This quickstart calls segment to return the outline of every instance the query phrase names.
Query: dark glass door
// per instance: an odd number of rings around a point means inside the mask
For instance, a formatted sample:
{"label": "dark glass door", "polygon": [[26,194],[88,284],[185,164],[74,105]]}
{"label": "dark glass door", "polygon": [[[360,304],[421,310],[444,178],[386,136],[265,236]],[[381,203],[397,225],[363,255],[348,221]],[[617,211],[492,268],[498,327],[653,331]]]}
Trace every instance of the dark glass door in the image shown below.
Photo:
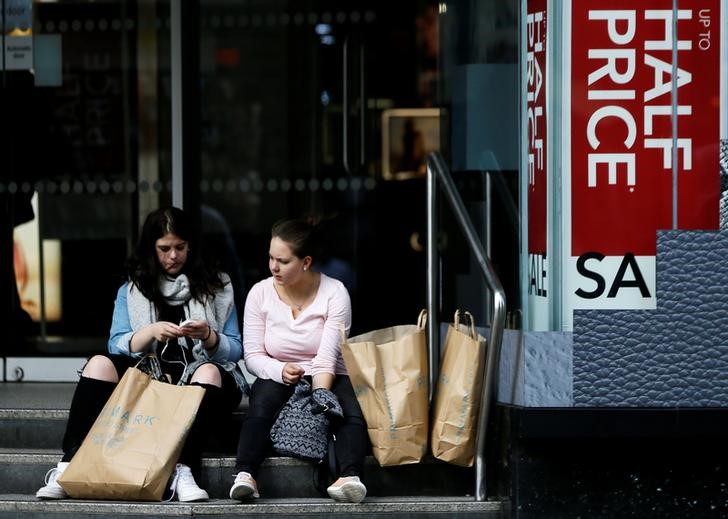
{"label": "dark glass door", "polygon": [[[437,7],[433,2],[275,2],[205,3],[201,5],[201,44],[200,49],[202,206],[229,237],[217,242],[236,251],[228,271],[237,272],[242,293],[253,283],[267,276],[267,251],[270,226],[277,218],[313,214],[323,219],[331,237],[330,255],[319,268],[341,278],[350,290],[354,308],[354,332],[401,322],[414,322],[425,301],[423,238],[425,217],[423,169],[399,176],[390,173],[400,165],[383,164],[385,125],[405,124],[397,111],[414,109],[413,121],[437,128],[438,118],[425,110],[436,103]],[[390,136],[388,141],[403,138],[399,133]],[[437,135],[430,146],[439,146]]]}

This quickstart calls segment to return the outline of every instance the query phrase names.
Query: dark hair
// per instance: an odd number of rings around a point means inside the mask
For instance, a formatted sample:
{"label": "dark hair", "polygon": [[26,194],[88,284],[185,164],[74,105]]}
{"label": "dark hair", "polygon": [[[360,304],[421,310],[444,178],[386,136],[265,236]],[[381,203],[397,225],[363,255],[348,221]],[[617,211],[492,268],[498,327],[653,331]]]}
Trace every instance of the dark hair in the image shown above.
{"label": "dark hair", "polygon": [[198,242],[191,218],[180,209],[175,207],[166,207],[153,211],[146,218],[134,251],[127,263],[127,271],[129,279],[144,295],[158,307],[163,298],[159,290],[159,278],[165,274],[158,261],[156,250],[156,241],[167,234],[173,234],[188,243],[188,255],[181,272],[188,277],[192,297],[200,301],[206,296],[213,296],[215,291],[224,286],[216,271],[207,267],[201,259]]}
{"label": "dark hair", "polygon": [[282,219],[273,224],[271,231],[271,238],[276,237],[287,243],[295,256],[302,259],[310,255],[313,263],[323,255],[323,244],[319,226],[314,219]]}

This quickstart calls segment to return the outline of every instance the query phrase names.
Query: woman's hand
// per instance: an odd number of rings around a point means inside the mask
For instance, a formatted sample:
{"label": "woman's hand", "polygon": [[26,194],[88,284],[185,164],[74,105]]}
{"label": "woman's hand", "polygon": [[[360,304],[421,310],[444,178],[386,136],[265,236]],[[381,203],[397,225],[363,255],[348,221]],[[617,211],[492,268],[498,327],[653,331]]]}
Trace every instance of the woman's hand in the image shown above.
{"label": "woman's hand", "polygon": [[155,340],[161,343],[176,339],[182,335],[180,331],[179,326],[174,323],[165,321],[159,321],[143,327],[133,334],[130,341],[130,352],[142,352],[148,350]]}
{"label": "woman's hand", "polygon": [[177,325],[171,322],[163,321],[159,321],[149,325],[148,328],[152,338],[160,342],[164,342],[175,339],[183,335]]}
{"label": "woman's hand", "polygon": [[179,327],[180,334],[194,339],[198,339],[204,341],[210,338],[212,331],[206,320],[187,320],[182,322]]}
{"label": "woman's hand", "polygon": [[296,384],[300,379],[304,375],[305,371],[302,367],[296,364],[292,363],[287,363],[283,366],[282,375],[282,379],[284,384],[289,385]]}

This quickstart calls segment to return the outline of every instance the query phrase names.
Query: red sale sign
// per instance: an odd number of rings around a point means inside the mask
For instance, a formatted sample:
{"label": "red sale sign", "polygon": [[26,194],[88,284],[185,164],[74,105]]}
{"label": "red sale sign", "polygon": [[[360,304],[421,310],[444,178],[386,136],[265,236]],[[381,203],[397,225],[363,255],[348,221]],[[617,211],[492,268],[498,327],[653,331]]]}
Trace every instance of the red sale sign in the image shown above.
{"label": "red sale sign", "polygon": [[528,212],[529,314],[531,318],[531,329],[549,329],[549,273],[547,249],[548,242],[547,187],[548,178],[547,157],[547,87],[546,82],[547,72],[547,0],[528,0],[526,8],[525,41],[526,57],[526,115],[528,136],[527,149],[528,195]]}
{"label": "red sale sign", "polygon": [[718,165],[721,113],[721,0],[698,0],[680,3],[676,10],[671,0],[582,0],[565,3],[563,14],[569,53],[564,65],[564,163],[569,166],[563,172],[565,298],[569,322],[572,308],[624,309],[655,308],[655,269],[656,231],[662,229],[717,229],[720,191]]}
{"label": "red sale sign", "polygon": [[528,132],[528,220],[529,224],[528,243],[529,253],[546,255],[547,249],[547,191],[546,144],[547,140],[546,87],[546,27],[547,23],[546,0],[530,0],[527,5],[526,33],[527,71],[527,110]]}

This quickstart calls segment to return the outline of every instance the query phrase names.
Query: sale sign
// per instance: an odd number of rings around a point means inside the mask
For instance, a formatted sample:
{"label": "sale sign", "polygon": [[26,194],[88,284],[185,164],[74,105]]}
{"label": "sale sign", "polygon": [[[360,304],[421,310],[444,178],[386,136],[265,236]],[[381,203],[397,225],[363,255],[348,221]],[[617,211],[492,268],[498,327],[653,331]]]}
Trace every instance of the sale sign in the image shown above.
{"label": "sale sign", "polygon": [[530,330],[548,330],[550,322],[549,293],[549,257],[547,253],[548,235],[547,194],[547,120],[546,105],[547,93],[546,76],[547,54],[547,0],[528,0],[527,5],[526,24],[526,100],[528,140],[527,144],[528,200],[528,261],[529,277],[528,298],[529,302]]}
{"label": "sale sign", "polygon": [[718,165],[721,115],[721,81],[726,81],[721,56],[722,25],[720,0],[681,1],[674,10],[672,0],[582,0],[564,3],[565,49],[570,49],[563,68],[563,118],[564,168],[562,177],[564,282],[565,319],[569,328],[573,309],[655,309],[655,265],[656,231],[662,229],[714,229],[718,228],[720,191]]}

